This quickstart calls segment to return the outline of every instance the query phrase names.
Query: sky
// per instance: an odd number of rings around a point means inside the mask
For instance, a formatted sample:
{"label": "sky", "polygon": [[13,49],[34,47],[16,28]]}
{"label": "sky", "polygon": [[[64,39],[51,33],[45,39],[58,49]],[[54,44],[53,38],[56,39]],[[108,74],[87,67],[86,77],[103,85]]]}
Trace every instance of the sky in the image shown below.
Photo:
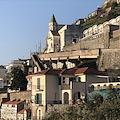
{"label": "sky", "polygon": [[30,58],[30,52],[35,52],[36,50],[36,45],[38,45],[41,41],[41,45],[42,49],[45,47],[46,43],[46,37],[48,34],[48,25],[51,19],[53,13],[55,16],[56,20],[58,24],[69,24],[67,25],[74,23],[77,19],[88,17],[88,13],[89,14],[97,9],[97,7],[102,7],[103,4],[105,0],[0,0],[0,65],[7,65],[12,62],[10,61],[16,60],[19,58],[24,59],[26,59]]}

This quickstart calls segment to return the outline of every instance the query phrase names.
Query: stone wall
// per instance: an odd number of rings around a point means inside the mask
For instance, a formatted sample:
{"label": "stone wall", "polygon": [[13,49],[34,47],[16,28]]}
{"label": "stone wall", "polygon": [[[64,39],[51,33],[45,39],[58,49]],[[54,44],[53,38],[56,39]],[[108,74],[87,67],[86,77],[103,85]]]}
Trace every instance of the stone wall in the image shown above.
{"label": "stone wall", "polygon": [[103,70],[102,71],[106,69],[111,68],[115,65],[116,66],[120,66],[120,49],[102,49],[101,52],[101,56],[100,54],[99,58],[98,62],[99,60],[99,65],[98,66],[99,70]]}
{"label": "stone wall", "polygon": [[102,32],[101,34],[93,35],[92,35],[88,37],[83,38],[77,43],[72,44],[68,46],[65,46],[63,50],[65,51],[69,50],[69,51],[73,50],[77,50],[84,49],[82,50],[87,49],[93,49],[100,48],[104,48],[104,36]]}
{"label": "stone wall", "polygon": [[10,99],[11,101],[15,99],[18,100],[19,99],[24,101],[25,99],[25,104],[26,102],[25,107],[28,108],[30,107],[30,103],[32,92],[30,91],[22,91],[20,92],[16,92],[10,93]]}
{"label": "stone wall", "polygon": [[1,102],[3,102],[3,99],[7,98],[8,94],[7,96],[7,93],[1,93],[0,96],[0,105],[1,107]]}
{"label": "stone wall", "polygon": [[9,94],[5,93],[0,94],[0,104],[1,106],[1,102],[6,102],[6,100],[10,100],[11,101],[17,99],[15,100],[19,100],[19,99],[24,101],[24,99],[26,104],[25,105],[26,109],[28,107],[30,107],[31,93],[31,91],[23,91],[21,92],[14,92]]}
{"label": "stone wall", "polygon": [[64,104],[56,104],[52,105],[48,104],[47,107],[47,111],[45,116],[47,116],[45,117],[49,116],[52,111],[56,111],[64,113],[67,109],[67,108],[71,106],[72,105]]}

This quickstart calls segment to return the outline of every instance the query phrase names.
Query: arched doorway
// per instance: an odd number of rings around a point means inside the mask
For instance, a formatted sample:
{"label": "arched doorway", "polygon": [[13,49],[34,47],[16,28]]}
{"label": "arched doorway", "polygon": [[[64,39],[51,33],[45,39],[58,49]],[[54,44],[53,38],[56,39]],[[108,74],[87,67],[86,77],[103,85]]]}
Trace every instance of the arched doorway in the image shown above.
{"label": "arched doorway", "polygon": [[39,107],[37,110],[37,120],[42,120],[42,111]]}
{"label": "arched doorway", "polygon": [[66,91],[64,94],[64,104],[69,104],[69,95]]}

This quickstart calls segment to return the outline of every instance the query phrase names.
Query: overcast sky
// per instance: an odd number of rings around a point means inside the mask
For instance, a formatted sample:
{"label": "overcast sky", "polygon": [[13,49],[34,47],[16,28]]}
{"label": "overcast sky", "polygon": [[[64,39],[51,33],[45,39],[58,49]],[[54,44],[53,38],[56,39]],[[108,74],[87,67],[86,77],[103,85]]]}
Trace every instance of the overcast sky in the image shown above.
{"label": "overcast sky", "polygon": [[36,49],[36,44],[38,44],[41,40],[42,49],[45,47],[46,37],[48,33],[48,25],[52,16],[52,14],[54,14],[57,22],[59,23],[57,24],[70,24],[74,23],[77,19],[88,17],[88,14],[96,10],[97,8],[102,6],[104,2],[104,0],[0,0],[0,65],[5,65],[9,64],[12,60],[15,60],[19,58],[30,58],[30,51],[35,53]]}

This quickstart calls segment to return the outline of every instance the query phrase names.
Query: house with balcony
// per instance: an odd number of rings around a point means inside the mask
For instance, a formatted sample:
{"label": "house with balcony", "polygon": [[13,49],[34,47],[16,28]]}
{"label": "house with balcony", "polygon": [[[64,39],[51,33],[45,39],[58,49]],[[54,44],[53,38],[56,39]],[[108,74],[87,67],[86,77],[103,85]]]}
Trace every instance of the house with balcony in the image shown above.
{"label": "house with balcony", "polygon": [[92,83],[99,83],[106,82],[106,79],[102,78],[97,78],[96,75],[101,75],[105,73],[103,73],[91,68],[86,67],[84,68],[75,68],[59,70],[54,70],[52,69],[46,70],[30,75],[32,78],[32,94],[31,98],[32,106],[32,120],[38,120],[43,118],[48,108],[48,104],[52,105],[57,104],[61,105],[70,104],[75,104],[76,101],[80,99],[84,99],[89,91],[89,85]]}

